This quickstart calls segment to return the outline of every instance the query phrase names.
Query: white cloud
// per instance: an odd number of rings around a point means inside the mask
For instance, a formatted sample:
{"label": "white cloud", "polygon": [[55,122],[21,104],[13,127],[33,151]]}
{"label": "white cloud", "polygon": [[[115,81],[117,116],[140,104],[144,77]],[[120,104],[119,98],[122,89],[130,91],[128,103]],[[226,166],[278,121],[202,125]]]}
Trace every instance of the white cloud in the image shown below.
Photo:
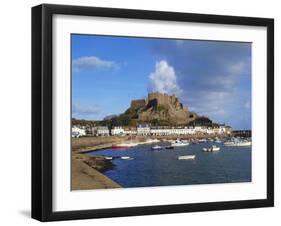
{"label": "white cloud", "polygon": [[94,114],[98,114],[100,111],[99,107],[95,105],[82,105],[76,102],[73,102],[72,105],[72,111],[73,115],[79,114],[88,115]]}
{"label": "white cloud", "polygon": [[179,95],[181,93],[181,89],[179,87],[177,83],[177,79],[175,71],[173,67],[169,65],[167,61],[163,60],[162,61],[156,62],[155,69],[155,71],[149,75],[150,83],[150,89],[154,92],[158,91],[158,92],[170,94],[175,94]]}
{"label": "white cloud", "polygon": [[191,104],[187,106],[189,106],[191,111],[194,111],[200,115],[208,116],[209,117],[227,115],[228,113],[225,109],[226,100],[227,100],[232,97],[230,96],[232,95],[227,92],[221,91],[206,91],[202,90],[200,91],[196,91],[198,96],[194,96],[189,92],[184,96],[188,96],[185,98],[183,98],[183,102]]}
{"label": "white cloud", "polygon": [[111,61],[103,60],[95,56],[84,56],[86,57],[81,57],[73,60],[72,65],[73,69],[78,71],[80,70],[89,69],[93,70],[96,69],[105,69],[118,68],[117,64],[113,61]]}

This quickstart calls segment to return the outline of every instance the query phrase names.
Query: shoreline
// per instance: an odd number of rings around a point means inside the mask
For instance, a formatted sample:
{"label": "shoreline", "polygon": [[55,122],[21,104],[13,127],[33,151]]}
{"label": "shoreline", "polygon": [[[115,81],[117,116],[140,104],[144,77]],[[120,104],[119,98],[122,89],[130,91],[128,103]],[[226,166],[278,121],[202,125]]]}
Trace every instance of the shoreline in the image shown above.
{"label": "shoreline", "polygon": [[[127,136],[123,137],[114,137],[114,142],[112,142],[112,137],[83,137],[72,139],[72,146],[74,146],[72,152],[81,154],[85,154],[94,151],[102,150],[104,149],[111,148],[112,145],[118,143],[127,142],[131,139]],[[145,144],[145,140],[148,139],[157,139],[161,141],[164,140],[176,140],[177,138],[184,139],[197,139],[216,138],[214,137],[223,138],[228,138],[231,136],[221,135],[192,135],[184,136],[186,135],[182,135],[180,136],[135,136],[135,138],[133,138],[134,141],[141,144]],[[80,139],[89,140],[98,140],[102,139],[104,141],[101,143],[97,144],[93,143],[92,145],[87,145],[76,147],[74,147],[78,145],[74,144]]]}

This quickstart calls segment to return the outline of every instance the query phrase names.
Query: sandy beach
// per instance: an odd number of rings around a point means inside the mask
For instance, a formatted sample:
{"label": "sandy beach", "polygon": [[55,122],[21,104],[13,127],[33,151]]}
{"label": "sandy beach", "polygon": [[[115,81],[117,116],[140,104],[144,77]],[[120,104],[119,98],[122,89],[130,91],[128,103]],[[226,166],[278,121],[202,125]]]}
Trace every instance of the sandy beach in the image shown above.
{"label": "sandy beach", "polygon": [[105,176],[97,170],[92,167],[91,167],[85,163],[85,158],[88,158],[86,157],[83,158],[79,157],[78,159],[77,155],[72,157],[72,165],[71,170],[72,168],[71,176],[72,174],[71,190],[76,190],[97,189],[116,188],[120,188],[121,186],[107,177]]}

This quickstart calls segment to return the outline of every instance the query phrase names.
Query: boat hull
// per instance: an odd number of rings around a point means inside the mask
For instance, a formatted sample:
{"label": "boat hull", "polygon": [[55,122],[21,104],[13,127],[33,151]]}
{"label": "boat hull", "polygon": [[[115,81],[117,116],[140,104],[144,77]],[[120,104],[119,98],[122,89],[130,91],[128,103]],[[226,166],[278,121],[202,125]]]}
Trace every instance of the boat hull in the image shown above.
{"label": "boat hull", "polygon": [[180,147],[187,146],[190,144],[188,143],[172,143],[171,146],[174,147]]}
{"label": "boat hull", "polygon": [[180,156],[179,155],[178,160],[191,160],[195,159],[195,155],[188,155],[186,156]]}
{"label": "boat hull", "polygon": [[224,143],[224,146],[228,146],[239,147],[244,147],[251,146],[251,142],[243,142],[239,143]]}
{"label": "boat hull", "polygon": [[131,145],[122,144],[118,145],[112,145],[112,149],[126,148],[131,148],[137,146],[135,145]]}

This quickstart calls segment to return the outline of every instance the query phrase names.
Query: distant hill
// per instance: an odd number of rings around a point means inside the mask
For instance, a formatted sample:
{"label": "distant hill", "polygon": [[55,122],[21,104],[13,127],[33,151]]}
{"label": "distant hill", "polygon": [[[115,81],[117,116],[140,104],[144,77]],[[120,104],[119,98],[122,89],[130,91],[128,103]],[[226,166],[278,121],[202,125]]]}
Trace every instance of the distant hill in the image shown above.
{"label": "distant hill", "polygon": [[103,120],[111,120],[113,118],[117,117],[117,115],[113,114],[111,115],[109,115],[105,116]]}
{"label": "distant hill", "polygon": [[78,119],[72,118],[72,126],[95,126],[96,124],[97,123],[91,120]]}

